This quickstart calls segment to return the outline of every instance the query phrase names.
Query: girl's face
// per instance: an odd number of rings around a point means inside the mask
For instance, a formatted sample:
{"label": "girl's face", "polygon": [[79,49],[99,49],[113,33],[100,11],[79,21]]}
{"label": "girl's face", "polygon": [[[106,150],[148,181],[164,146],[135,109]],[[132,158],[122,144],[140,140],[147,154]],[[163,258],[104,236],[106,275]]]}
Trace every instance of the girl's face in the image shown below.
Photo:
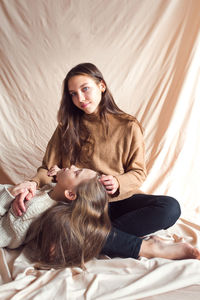
{"label": "girl's face", "polygon": [[73,165],[69,168],[64,168],[59,171],[58,172],[56,176],[57,183],[61,188],[66,189],[72,189],[76,188],[76,186],[86,180],[88,180],[94,178],[97,174],[96,172],[90,169],[82,168],[84,169],[78,168],[77,167]]}
{"label": "girl's face", "polygon": [[69,93],[73,102],[75,106],[82,110],[87,114],[90,114],[97,111],[99,103],[100,103],[102,96],[102,92],[104,92],[106,88],[106,87],[103,81],[98,83],[91,77],[86,75],[78,75],[70,78],[68,82],[68,87]]}

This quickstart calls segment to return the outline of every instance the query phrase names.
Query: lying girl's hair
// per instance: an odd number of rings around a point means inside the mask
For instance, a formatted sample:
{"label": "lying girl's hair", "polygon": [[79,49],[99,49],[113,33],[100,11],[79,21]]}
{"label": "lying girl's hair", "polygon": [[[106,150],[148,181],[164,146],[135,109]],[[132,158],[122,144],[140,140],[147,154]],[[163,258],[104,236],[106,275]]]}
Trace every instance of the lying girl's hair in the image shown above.
{"label": "lying girl's hair", "polygon": [[65,203],[61,202],[44,212],[30,227],[27,233],[25,252],[26,255],[31,261],[36,262],[39,268],[58,268],[78,266],[84,268],[84,263],[99,255],[100,252],[110,231],[110,220],[108,214],[108,198],[106,190],[97,177],[81,183],[76,190],[77,197],[76,200]]}

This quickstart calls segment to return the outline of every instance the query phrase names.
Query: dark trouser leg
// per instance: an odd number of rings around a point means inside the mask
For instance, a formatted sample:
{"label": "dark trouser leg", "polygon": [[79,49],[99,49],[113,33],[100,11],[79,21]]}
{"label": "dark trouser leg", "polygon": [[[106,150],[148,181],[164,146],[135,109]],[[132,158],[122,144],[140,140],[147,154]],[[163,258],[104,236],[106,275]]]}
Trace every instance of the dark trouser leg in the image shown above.
{"label": "dark trouser leg", "polygon": [[177,200],[171,197],[167,196],[160,196],[141,194],[137,194],[127,199],[115,202],[109,203],[109,213],[113,226],[121,231],[141,237],[159,230],[168,228],[174,224],[180,216],[181,211],[180,206]]}
{"label": "dark trouser leg", "polygon": [[114,256],[138,258],[139,253],[142,241],[141,237],[161,229],[166,229],[174,224],[179,217],[181,212],[179,203],[174,198],[166,196],[158,196],[141,194],[137,194],[127,199],[121,201],[109,203],[109,212],[113,227],[104,247],[101,252],[112,257]]}
{"label": "dark trouser leg", "polygon": [[142,241],[142,239],[133,235],[121,231],[113,227],[101,252],[103,254],[107,255],[111,257],[116,257],[116,256],[124,258],[130,257],[133,258],[138,258],[141,245]]}

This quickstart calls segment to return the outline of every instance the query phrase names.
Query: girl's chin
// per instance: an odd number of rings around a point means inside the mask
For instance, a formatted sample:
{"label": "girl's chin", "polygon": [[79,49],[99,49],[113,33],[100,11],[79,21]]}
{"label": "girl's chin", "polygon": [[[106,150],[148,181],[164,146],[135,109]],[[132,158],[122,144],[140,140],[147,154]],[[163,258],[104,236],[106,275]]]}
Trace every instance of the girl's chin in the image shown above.
{"label": "girl's chin", "polygon": [[89,109],[84,109],[83,111],[87,114],[91,114],[95,112],[95,110]]}
{"label": "girl's chin", "polygon": [[90,114],[97,113],[98,109],[95,107],[90,107],[92,106],[89,107],[85,109],[82,110],[87,114]]}

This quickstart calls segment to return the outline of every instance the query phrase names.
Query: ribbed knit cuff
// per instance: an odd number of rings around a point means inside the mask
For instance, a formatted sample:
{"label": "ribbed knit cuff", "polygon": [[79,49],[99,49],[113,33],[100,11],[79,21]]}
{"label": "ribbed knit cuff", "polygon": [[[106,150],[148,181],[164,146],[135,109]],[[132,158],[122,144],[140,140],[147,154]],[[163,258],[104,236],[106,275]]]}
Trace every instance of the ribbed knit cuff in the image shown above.
{"label": "ribbed knit cuff", "polygon": [[0,215],[3,216],[8,210],[11,204],[15,197],[11,195],[9,191],[8,190],[9,187],[11,187],[11,185],[4,185],[6,186],[1,185],[0,190]]}

